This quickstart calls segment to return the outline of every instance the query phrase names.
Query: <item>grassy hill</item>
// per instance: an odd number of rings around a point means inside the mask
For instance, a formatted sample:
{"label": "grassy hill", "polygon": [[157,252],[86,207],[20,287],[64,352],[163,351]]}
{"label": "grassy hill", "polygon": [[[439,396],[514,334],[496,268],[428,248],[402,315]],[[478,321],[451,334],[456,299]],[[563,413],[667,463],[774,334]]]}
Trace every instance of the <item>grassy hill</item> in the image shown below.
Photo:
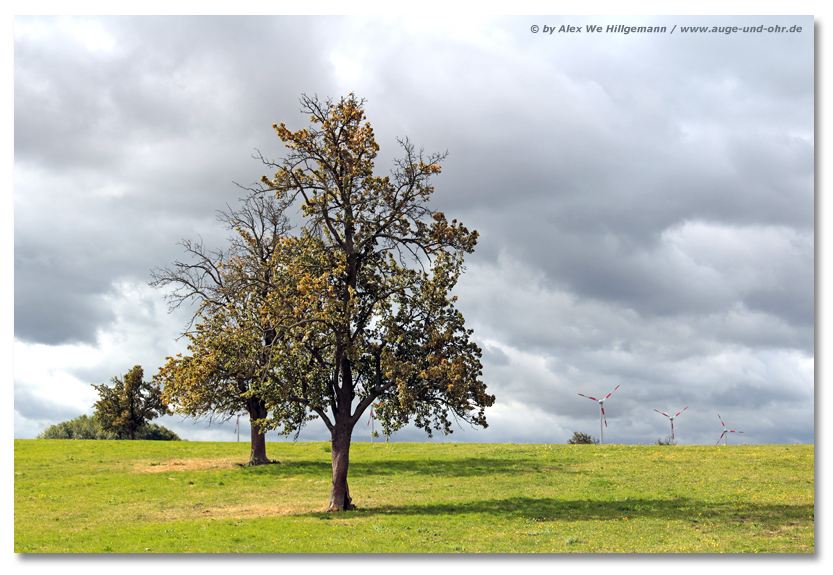
{"label": "grassy hill", "polygon": [[350,493],[360,510],[338,514],[322,513],[328,502],[331,469],[329,446],[321,443],[268,443],[267,452],[280,464],[251,468],[241,466],[248,458],[247,443],[49,440],[15,440],[15,552],[32,553],[99,552],[407,553],[699,552],[814,552],[814,446],[672,446],[356,443],[351,447]]}

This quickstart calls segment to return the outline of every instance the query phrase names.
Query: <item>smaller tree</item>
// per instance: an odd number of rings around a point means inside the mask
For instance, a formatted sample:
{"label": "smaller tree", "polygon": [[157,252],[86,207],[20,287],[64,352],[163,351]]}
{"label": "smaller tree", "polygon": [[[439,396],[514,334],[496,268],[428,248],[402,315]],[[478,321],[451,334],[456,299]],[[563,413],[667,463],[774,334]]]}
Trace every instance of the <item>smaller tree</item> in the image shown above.
{"label": "smaller tree", "polygon": [[584,433],[578,432],[574,432],[573,436],[568,440],[568,444],[574,444],[572,445],[583,444],[599,444],[599,440],[596,438]]}
{"label": "smaller tree", "polygon": [[120,438],[136,439],[136,432],[149,421],[164,414],[170,413],[167,406],[162,400],[161,389],[156,383],[143,381],[143,369],[137,365],[125,375],[123,381],[116,377],[111,380],[114,385],[110,387],[105,384],[92,386],[98,391],[100,398],[94,405],[95,413],[104,431],[115,433]]}
{"label": "smaller tree", "polygon": [[200,242],[182,241],[191,258],[191,262],[175,262],[173,268],[154,269],[152,287],[173,287],[166,295],[171,311],[190,299],[200,305],[183,334],[189,341],[188,354],[169,357],[153,380],[163,384],[164,398],[175,412],[196,418],[225,421],[245,411],[251,416],[251,452],[249,465],[271,464],[266,452],[266,428],[263,424],[269,414],[263,389],[265,384],[280,375],[277,364],[281,363],[287,343],[280,336],[280,327],[269,319],[276,274],[280,273],[280,254],[288,249],[284,235],[290,230],[289,220],[284,214],[285,205],[277,201],[273,194],[254,192],[243,199],[241,208],[220,211],[217,218],[233,231],[228,250],[210,251]]}

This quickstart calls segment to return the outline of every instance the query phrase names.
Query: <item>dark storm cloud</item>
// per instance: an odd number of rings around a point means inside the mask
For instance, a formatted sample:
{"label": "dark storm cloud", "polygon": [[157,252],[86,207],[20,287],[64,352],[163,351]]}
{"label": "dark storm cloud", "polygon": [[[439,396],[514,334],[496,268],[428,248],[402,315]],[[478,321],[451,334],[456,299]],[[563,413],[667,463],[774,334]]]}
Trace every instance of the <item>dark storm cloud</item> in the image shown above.
{"label": "dark storm cloud", "polygon": [[[814,102],[813,35],[538,35],[528,32],[534,18],[504,18],[458,26],[407,18],[177,18],[16,19],[15,62],[15,339],[28,345],[78,343],[109,349],[116,357],[62,370],[83,384],[100,383],[140,362],[149,376],[176,345],[171,343],[185,316],[166,316],[142,288],[151,269],[184,257],[177,240],[203,238],[209,247],[223,247],[227,233],[215,220],[215,211],[243,194],[233,183],[249,184],[270,171],[250,157],[255,149],[279,159],[283,149],[270,125],[283,121],[293,130],[308,124],[297,108],[300,93],[337,97],[352,91],[367,99],[366,111],[381,144],[376,171],[386,174],[404,136],[428,152],[449,150],[432,204],[482,234],[458,287],[460,307],[484,352],[484,379],[498,399],[485,432],[465,431],[452,441],[566,441],[573,430],[594,431],[598,408],[576,393],[604,394],[621,383],[611,415],[621,442],[646,442],[665,430],[666,420],[652,411],[687,405],[688,442],[712,442],[713,407],[737,416],[751,393],[758,420],[740,418],[739,424],[763,427],[756,441],[812,437],[814,330]],[[715,24],[715,18],[550,18],[547,24]],[[718,24],[783,24],[784,17],[724,18]],[[776,428],[779,405],[804,422]],[[409,428],[396,440],[420,440],[420,432]],[[323,439],[313,422],[301,438]],[[812,18],[792,19],[812,30]]]}
{"label": "dark storm cloud", "polygon": [[[273,147],[276,139],[270,126],[281,117],[296,114],[299,89],[275,98],[250,98],[251,91],[268,95],[277,81],[315,87],[316,83],[296,80],[305,71],[299,61],[316,62],[298,41],[299,35],[308,35],[312,20],[296,19],[288,27],[275,20],[236,18],[108,18],[80,21],[99,25],[115,40],[111,51],[89,50],[70,27],[52,26],[48,42],[22,35],[16,42],[15,120],[16,204],[16,335],[21,339],[51,343],[95,340],[96,327],[112,318],[96,298],[108,290],[113,280],[124,276],[146,281],[151,267],[166,265],[181,254],[175,243],[183,237],[222,241],[227,234],[214,222],[215,211],[244,194],[231,181],[247,185],[262,176],[265,168],[251,158],[255,148]],[[23,18],[27,27],[39,22]]]}
{"label": "dark storm cloud", "polygon": [[[784,56],[785,47],[811,50],[811,36],[779,43],[763,37],[692,42],[689,38],[671,46],[665,37],[582,43],[578,49],[536,51],[521,61],[511,52],[465,50],[458,84],[452,94],[425,91],[415,78],[401,70],[436,68],[436,76],[449,76],[448,64],[405,49],[379,52],[376,71],[390,70],[402,80],[387,86],[430,119],[422,129],[433,139],[444,137],[452,151],[438,193],[450,210],[482,233],[479,249],[470,261],[495,260],[500,252],[546,272],[549,282],[581,295],[628,306],[648,315],[684,315],[719,312],[737,303],[778,315],[790,323],[808,324],[813,318],[812,268],[813,190],[813,58],[797,60]],[[805,233],[791,253],[777,253],[765,265],[776,279],[729,293],[724,270],[715,269],[709,277],[691,278],[663,247],[670,231],[697,222],[736,228],[780,227],[789,235],[794,228]],[[513,64],[525,72],[500,85],[495,79]],[[456,48],[453,40],[445,39],[444,51]],[[782,77],[788,87],[771,81]],[[744,233],[728,242],[744,241]],[[431,105],[442,96],[445,105]]]}
{"label": "dark storm cloud", "polygon": [[[111,18],[95,19],[115,41],[110,51],[89,51],[73,33],[54,28],[47,43],[23,35],[16,43],[16,99],[26,104],[16,107],[16,154],[20,159],[42,163],[53,168],[107,165],[111,171],[115,160],[119,166],[143,160],[132,155],[143,147],[178,142],[183,144],[175,161],[184,163],[194,158],[206,164],[202,154],[224,141],[245,139],[247,132],[262,143],[275,116],[297,110],[297,96],[250,98],[251,92],[267,92],[278,82],[297,83],[297,76],[306,75],[305,65],[317,63],[306,44],[298,40],[309,35],[310,19],[293,19],[291,26],[281,28],[279,19],[207,18]],[[262,122],[256,127],[249,124],[252,120]],[[186,156],[187,146],[195,146]],[[286,57],[291,48],[294,57]]]}

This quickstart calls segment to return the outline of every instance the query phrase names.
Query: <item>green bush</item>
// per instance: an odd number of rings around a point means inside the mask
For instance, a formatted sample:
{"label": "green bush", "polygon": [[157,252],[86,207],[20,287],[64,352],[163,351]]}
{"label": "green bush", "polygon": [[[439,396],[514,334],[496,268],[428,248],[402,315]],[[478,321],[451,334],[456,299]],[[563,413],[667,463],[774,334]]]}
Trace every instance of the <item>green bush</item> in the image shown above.
{"label": "green bush", "polygon": [[574,432],[573,436],[568,440],[568,444],[598,444],[599,440],[596,438],[584,433],[578,432]]}
{"label": "green bush", "polygon": [[136,439],[145,440],[181,441],[181,439],[172,431],[162,426],[152,423],[148,423],[138,429],[136,433]]}
{"label": "green bush", "polygon": [[118,439],[115,434],[104,432],[97,418],[82,415],[72,420],[63,422],[50,426],[36,437],[39,439]]}
{"label": "green bush", "polygon": [[[48,427],[36,437],[40,439],[85,439],[89,440],[108,439],[119,439],[116,433],[104,431],[98,418],[93,416],[82,415],[72,420],[62,422]],[[154,440],[172,440],[179,441],[180,439],[175,433],[164,427],[154,424],[146,424],[137,431],[135,439]]]}

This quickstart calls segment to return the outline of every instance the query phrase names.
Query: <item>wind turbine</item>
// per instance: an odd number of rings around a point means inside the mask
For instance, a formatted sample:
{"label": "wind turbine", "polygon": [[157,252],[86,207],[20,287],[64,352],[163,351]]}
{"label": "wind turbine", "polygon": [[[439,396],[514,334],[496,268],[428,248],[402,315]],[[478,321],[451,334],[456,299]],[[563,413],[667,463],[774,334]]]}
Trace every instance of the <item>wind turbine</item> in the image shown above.
{"label": "wind turbine", "polygon": [[621,386],[617,385],[608,395],[601,399],[599,399],[581,394],[577,394],[579,395],[598,402],[600,407],[600,443],[604,445],[603,436],[603,429],[602,422],[604,422],[604,426],[607,426],[603,405],[605,400],[606,400]]}
{"label": "wind turbine", "polygon": [[371,432],[370,436],[371,442],[372,444],[374,441],[374,427],[373,423],[374,419],[373,404],[371,404],[370,409],[369,419],[367,425],[371,427]]}
{"label": "wind turbine", "polygon": [[671,425],[671,440],[673,443],[674,439],[674,419],[687,409],[687,407],[680,412],[673,416],[671,416],[665,413],[655,409],[653,410],[659,413],[660,413],[670,419]]}
{"label": "wind turbine", "polygon": [[[718,413],[718,418],[719,418],[724,429],[716,445],[719,445],[720,440],[722,440],[727,433],[743,433],[743,431],[738,431],[727,429],[724,422],[723,422]],[[728,437],[727,437],[724,443],[724,445],[728,445]]]}
{"label": "wind turbine", "polygon": [[[237,435],[237,440],[239,443],[239,424],[240,416],[238,413],[237,418],[237,420],[235,429],[234,433],[238,434]],[[242,415],[248,415],[248,412],[243,412]]]}

